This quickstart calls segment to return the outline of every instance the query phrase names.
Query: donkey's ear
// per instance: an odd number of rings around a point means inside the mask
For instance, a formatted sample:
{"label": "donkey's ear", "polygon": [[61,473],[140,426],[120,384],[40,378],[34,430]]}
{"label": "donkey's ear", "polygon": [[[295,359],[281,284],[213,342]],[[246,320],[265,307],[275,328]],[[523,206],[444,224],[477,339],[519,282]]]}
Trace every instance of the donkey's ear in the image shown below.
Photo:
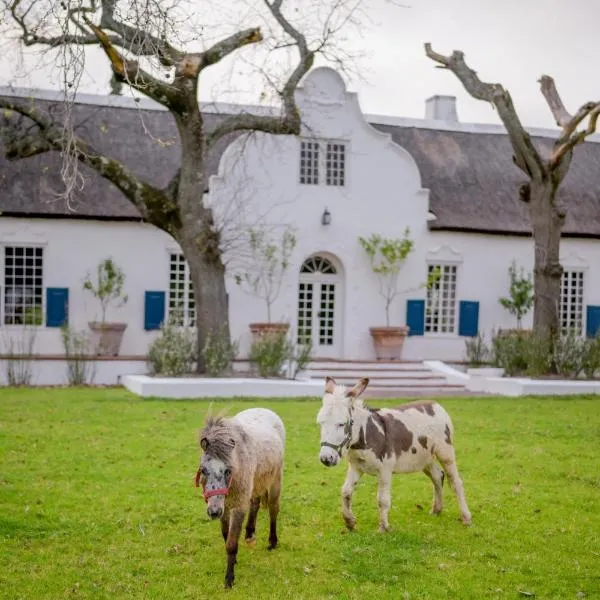
{"label": "donkey's ear", "polygon": [[229,442],[231,447],[235,447],[236,443],[235,439],[231,438],[230,437]]}
{"label": "donkey's ear", "polygon": [[206,437],[202,437],[200,441],[200,445],[203,450],[206,451],[209,445],[208,439]]}
{"label": "donkey's ear", "polygon": [[334,391],[336,383],[334,379],[331,377],[327,376],[326,379],[325,389],[325,393],[330,393],[331,395]]}
{"label": "donkey's ear", "polygon": [[369,382],[369,378],[362,378],[354,387],[347,391],[346,396],[352,398],[357,398],[363,393],[367,386]]}

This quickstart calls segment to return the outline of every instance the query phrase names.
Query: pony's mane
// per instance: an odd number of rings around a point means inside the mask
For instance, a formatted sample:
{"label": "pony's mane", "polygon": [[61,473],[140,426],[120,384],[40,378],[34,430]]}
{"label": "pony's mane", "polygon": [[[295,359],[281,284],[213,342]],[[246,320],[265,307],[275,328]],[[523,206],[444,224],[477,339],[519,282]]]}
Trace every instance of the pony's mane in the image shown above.
{"label": "pony's mane", "polygon": [[209,455],[224,461],[228,460],[235,445],[236,433],[235,427],[231,424],[230,420],[221,415],[208,417],[204,426],[199,435],[200,441],[205,440],[209,444],[204,452]]}

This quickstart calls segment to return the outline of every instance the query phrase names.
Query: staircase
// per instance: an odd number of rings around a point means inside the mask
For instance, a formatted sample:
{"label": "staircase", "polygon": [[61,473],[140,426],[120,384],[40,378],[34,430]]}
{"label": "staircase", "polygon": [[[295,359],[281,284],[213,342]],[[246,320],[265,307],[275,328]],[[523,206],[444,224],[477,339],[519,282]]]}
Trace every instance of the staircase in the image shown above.
{"label": "staircase", "polygon": [[312,360],[306,369],[306,375],[312,379],[323,379],[327,376],[333,377],[337,383],[352,386],[362,377],[368,377],[370,381],[364,394],[364,398],[384,398],[407,397],[426,395],[462,395],[466,394],[464,385],[448,383],[445,376],[433,371],[420,361],[367,361],[336,359],[317,359]]}

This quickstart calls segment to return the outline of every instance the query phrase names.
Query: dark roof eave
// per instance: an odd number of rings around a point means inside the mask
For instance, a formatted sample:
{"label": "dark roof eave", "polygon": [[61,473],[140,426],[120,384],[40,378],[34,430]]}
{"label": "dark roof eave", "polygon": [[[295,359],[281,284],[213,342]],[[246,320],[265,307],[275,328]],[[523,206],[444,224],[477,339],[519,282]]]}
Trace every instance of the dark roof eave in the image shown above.
{"label": "dark roof eave", "polygon": [[[489,229],[476,227],[452,226],[437,226],[433,223],[429,221],[428,227],[431,231],[442,232],[442,231],[449,232],[466,233],[492,235],[500,235],[518,237],[527,237],[532,238],[532,232],[502,229]],[[600,239],[600,233],[574,232],[567,231],[561,233],[561,238],[597,239]]]}
{"label": "dark roof eave", "polygon": [[113,216],[76,214],[70,213],[66,214],[44,213],[9,211],[0,211],[0,220],[2,217],[19,218],[48,219],[61,220],[75,220],[98,221],[111,221],[134,222],[145,223],[146,221],[142,217],[128,216]]}

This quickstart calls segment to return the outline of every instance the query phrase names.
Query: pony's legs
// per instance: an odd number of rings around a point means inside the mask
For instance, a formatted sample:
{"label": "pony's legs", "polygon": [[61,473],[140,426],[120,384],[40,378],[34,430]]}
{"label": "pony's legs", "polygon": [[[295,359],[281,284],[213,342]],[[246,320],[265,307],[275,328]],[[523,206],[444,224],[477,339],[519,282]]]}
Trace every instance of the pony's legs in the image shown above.
{"label": "pony's legs", "polygon": [[379,472],[378,503],[380,520],[379,531],[382,532],[386,532],[390,530],[388,519],[388,515],[391,504],[391,495],[390,491],[391,485],[391,478],[392,474],[391,471],[383,470]]}
{"label": "pony's legs", "polygon": [[435,463],[431,463],[422,470],[429,477],[433,484],[434,490],[431,514],[439,514],[443,508],[443,493],[444,471]]}
{"label": "pony's legs", "polygon": [[245,534],[245,538],[246,542],[251,543],[255,543],[255,533],[257,516],[260,506],[260,497],[256,497],[251,500],[249,513],[246,525]]}
{"label": "pony's legs", "polygon": [[268,550],[275,549],[278,543],[277,530],[277,518],[280,508],[280,499],[283,473],[281,471],[279,479],[270,487],[268,494],[268,505],[270,521],[269,542]]}
{"label": "pony's legs", "polygon": [[221,518],[221,530],[224,541],[226,542],[228,536],[230,524],[230,520],[229,509],[226,507],[223,514]]}
{"label": "pony's legs", "polygon": [[342,513],[347,529],[352,530],[357,522],[351,508],[351,502],[353,493],[356,486],[362,475],[349,461],[346,478],[342,488]]}
{"label": "pony's legs", "polygon": [[467,504],[462,480],[459,474],[456,463],[454,447],[450,444],[444,443],[436,447],[435,453],[448,477],[451,484],[456,495],[460,510],[462,522],[466,525],[471,525],[471,514]]}
{"label": "pony's legs", "polygon": [[231,510],[229,532],[226,540],[227,562],[227,569],[225,577],[225,587],[231,588],[234,581],[234,569],[236,562],[239,538],[241,533],[242,528],[245,515],[245,511],[241,509],[237,508]]}

